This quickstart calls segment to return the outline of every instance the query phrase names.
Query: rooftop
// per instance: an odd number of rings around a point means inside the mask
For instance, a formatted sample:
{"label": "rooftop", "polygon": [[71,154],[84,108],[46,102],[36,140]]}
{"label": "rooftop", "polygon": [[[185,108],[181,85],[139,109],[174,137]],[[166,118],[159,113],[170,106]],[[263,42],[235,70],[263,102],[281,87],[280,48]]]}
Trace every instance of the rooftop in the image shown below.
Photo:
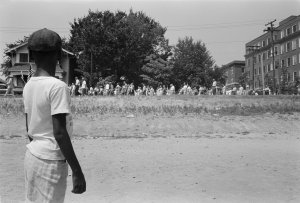
{"label": "rooftop", "polygon": [[[25,43],[21,43],[21,44],[11,48],[5,51],[4,53],[8,55],[10,53],[13,51],[17,50],[17,49],[27,45],[29,43],[27,42],[23,42]],[[75,54],[67,50],[62,48],[62,51],[70,55],[75,55]]]}
{"label": "rooftop", "polygon": [[239,60],[235,60],[231,62],[225,65],[225,66],[230,67],[236,65],[245,65],[245,61]]}

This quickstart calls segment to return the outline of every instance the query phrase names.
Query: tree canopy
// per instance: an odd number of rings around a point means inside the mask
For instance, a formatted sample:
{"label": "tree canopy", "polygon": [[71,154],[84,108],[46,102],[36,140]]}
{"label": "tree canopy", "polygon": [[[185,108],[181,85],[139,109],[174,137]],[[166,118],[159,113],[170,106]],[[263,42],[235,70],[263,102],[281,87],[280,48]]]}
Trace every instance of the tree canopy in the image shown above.
{"label": "tree canopy", "polygon": [[183,82],[185,82],[192,86],[196,86],[200,85],[210,87],[213,78],[211,73],[213,72],[212,68],[214,63],[213,59],[206,47],[205,44],[200,41],[194,42],[193,37],[186,37],[183,39],[179,39],[177,44],[174,50],[174,55],[173,82],[177,87],[181,86]]}
{"label": "tree canopy", "polygon": [[[210,87],[213,79],[223,83],[225,80],[222,68],[214,66],[214,61],[204,43],[200,41],[194,41],[192,37],[187,37],[178,40],[178,43],[174,46],[170,46],[168,40],[164,36],[167,29],[158,22],[153,19],[142,12],[135,12],[131,9],[128,14],[122,11],[113,12],[109,11],[93,11],[89,10],[88,14],[83,17],[74,19],[70,24],[71,28],[69,41],[63,38],[63,47],[76,54],[77,62],[75,69],[78,75],[82,75],[86,77],[90,85],[95,86],[99,81],[100,77],[102,81],[119,82],[125,80],[136,85],[140,85],[142,83],[156,87],[163,84],[168,86],[172,82],[178,89],[183,83],[187,83],[193,87],[203,86]],[[6,46],[10,48],[26,41],[29,37],[24,37],[24,39]]]}
{"label": "tree canopy", "polygon": [[82,53],[78,57],[78,62],[79,68],[86,77],[90,80],[91,84],[95,84],[96,79],[101,76],[105,78],[109,76],[116,81],[120,81],[120,77],[125,77],[128,81],[136,83],[141,83],[143,79],[140,75],[144,75],[142,68],[146,62],[144,59],[149,55],[157,53],[157,47],[166,42],[164,36],[166,29],[153,19],[147,16],[142,12],[134,12],[130,9],[129,15],[121,11],[114,13],[107,11],[102,12],[96,11],[95,12],[89,11],[88,15],[82,18],[75,19],[71,26],[71,36],[69,45],[74,53]]}

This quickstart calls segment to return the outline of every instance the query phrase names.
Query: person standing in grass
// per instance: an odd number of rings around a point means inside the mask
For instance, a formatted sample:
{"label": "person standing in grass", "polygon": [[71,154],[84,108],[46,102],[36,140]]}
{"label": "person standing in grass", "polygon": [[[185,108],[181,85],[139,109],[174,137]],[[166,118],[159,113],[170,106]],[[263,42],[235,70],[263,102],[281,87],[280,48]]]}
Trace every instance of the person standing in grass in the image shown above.
{"label": "person standing in grass", "polygon": [[81,86],[82,90],[82,96],[87,95],[87,85],[86,81],[84,77],[82,77],[82,82]]}
{"label": "person standing in grass", "polygon": [[47,203],[60,203],[64,201],[67,184],[68,170],[68,163],[72,169],[73,193],[80,194],[86,191],[86,183],[85,178],[75,154],[70,138],[72,131],[72,121],[70,104],[71,100],[67,84],[54,77],[57,63],[61,56],[61,47],[62,43],[59,34],[45,28],[33,33],[28,40],[28,48],[34,59],[37,69],[35,74],[25,85],[23,92],[27,133],[30,141],[27,145],[27,149],[24,161],[25,185],[26,202]]}
{"label": "person standing in grass", "polygon": [[11,74],[8,79],[6,85],[7,83],[7,88],[6,92],[4,96],[7,96],[8,94],[12,94],[13,97],[14,95],[14,90],[13,77]]}
{"label": "person standing in grass", "polygon": [[214,78],[213,80],[212,87],[212,94],[215,95],[216,95],[217,91],[216,87],[217,89],[217,82]]}
{"label": "person standing in grass", "polygon": [[80,95],[79,90],[80,85],[80,81],[77,76],[76,78],[75,76],[75,96],[76,96]]}

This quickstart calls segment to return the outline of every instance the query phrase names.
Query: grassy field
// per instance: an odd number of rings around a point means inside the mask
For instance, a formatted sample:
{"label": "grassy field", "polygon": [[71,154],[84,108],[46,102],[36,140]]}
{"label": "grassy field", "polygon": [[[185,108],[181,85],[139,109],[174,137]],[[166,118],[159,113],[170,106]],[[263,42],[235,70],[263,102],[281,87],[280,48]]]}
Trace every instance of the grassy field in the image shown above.
{"label": "grassy field", "polygon": [[[147,97],[143,96],[137,97],[130,96],[114,97],[80,97],[72,98],[72,113],[76,116],[80,116],[88,114],[100,114],[98,115],[111,114],[126,115],[130,114],[139,115],[165,115],[169,116],[178,115],[199,115],[206,114],[231,115],[237,115],[244,116],[268,113],[287,113],[300,112],[300,96],[218,96],[193,96],[173,95],[175,96]],[[6,98],[2,97],[0,100],[0,111],[1,115],[22,115],[24,111],[24,107],[22,98]]]}
{"label": "grassy field", "polygon": [[[130,202],[249,202],[300,202],[300,169],[300,150],[299,143],[300,96],[188,96],[178,95],[170,97],[166,96],[158,97],[82,97],[72,98],[72,112],[74,116],[74,122],[72,140],[73,145],[86,177],[88,187],[87,192],[79,196],[71,193],[72,179],[68,175],[68,186],[65,203]],[[28,140],[26,132],[23,103],[22,98],[6,98],[0,97],[0,162],[3,163],[0,168],[0,202],[24,202],[24,187],[23,162]]]}

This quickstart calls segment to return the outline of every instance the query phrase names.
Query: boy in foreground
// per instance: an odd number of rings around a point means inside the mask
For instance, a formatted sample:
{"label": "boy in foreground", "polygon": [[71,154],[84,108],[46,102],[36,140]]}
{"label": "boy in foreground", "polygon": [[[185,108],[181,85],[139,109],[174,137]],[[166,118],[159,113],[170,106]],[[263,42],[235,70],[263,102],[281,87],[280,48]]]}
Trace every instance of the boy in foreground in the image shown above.
{"label": "boy in foreground", "polygon": [[78,194],[85,192],[86,188],[86,184],[84,176],[74,151],[70,138],[72,131],[72,121],[70,104],[71,98],[67,84],[55,78],[55,74],[56,66],[61,56],[62,41],[58,34],[48,29],[43,29],[35,32],[31,35],[28,41],[28,48],[34,59],[37,69],[35,74],[26,84],[23,91],[26,121],[26,127],[30,143],[28,144],[24,162],[25,172],[26,202],[48,203],[52,202],[59,203],[64,201],[67,184],[68,168],[68,163],[72,170],[73,187],[72,192]]}

